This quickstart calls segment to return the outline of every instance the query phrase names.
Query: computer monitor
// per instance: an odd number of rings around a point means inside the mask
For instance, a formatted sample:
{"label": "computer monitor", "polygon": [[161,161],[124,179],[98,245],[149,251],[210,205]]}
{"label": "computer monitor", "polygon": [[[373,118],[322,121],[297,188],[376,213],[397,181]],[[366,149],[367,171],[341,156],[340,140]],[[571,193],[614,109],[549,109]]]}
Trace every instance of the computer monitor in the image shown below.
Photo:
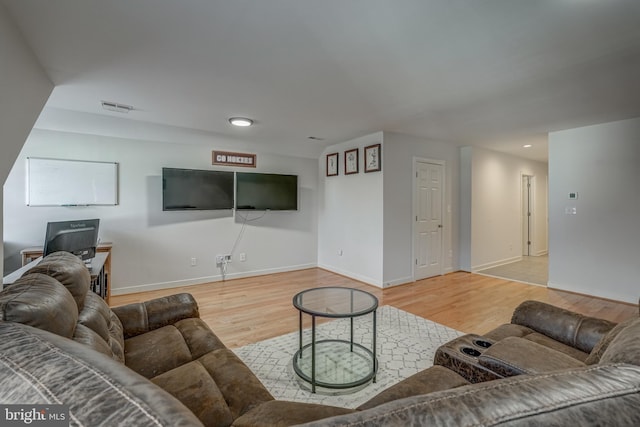
{"label": "computer monitor", "polygon": [[59,251],[67,251],[79,257],[83,260],[87,260],[92,259],[95,255],[98,239],[99,219],[89,219],[87,220],[80,220],[53,222],[48,222],[46,232],[43,256]]}

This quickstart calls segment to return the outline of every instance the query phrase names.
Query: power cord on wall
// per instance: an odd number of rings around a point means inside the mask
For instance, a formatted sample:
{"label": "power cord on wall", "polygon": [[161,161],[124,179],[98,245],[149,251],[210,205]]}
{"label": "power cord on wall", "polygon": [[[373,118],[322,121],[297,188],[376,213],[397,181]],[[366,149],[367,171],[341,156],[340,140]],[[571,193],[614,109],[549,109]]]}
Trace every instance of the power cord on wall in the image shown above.
{"label": "power cord on wall", "polygon": [[[245,231],[247,223],[258,220],[264,217],[268,211],[264,211],[264,213],[258,217],[249,219],[249,213],[245,216],[236,211],[236,215],[243,219],[241,229],[238,235],[230,252],[229,253],[232,258],[237,246],[241,239]],[[221,271],[222,280],[224,281],[226,279],[226,275],[228,264],[230,261],[230,257],[229,259],[225,257],[222,262],[220,267]]]}

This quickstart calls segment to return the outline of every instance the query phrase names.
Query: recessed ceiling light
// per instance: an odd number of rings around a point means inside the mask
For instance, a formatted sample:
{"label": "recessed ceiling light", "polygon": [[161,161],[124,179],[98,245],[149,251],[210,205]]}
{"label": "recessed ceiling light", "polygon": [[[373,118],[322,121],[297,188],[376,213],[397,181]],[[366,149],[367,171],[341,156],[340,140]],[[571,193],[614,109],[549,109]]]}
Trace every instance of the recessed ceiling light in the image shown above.
{"label": "recessed ceiling light", "polygon": [[525,144],[527,145],[523,145],[523,148],[530,148],[533,146],[530,144]]}
{"label": "recessed ceiling light", "polygon": [[240,117],[233,117],[229,119],[229,123],[235,126],[242,127],[247,127],[252,125],[254,121],[248,118]]}

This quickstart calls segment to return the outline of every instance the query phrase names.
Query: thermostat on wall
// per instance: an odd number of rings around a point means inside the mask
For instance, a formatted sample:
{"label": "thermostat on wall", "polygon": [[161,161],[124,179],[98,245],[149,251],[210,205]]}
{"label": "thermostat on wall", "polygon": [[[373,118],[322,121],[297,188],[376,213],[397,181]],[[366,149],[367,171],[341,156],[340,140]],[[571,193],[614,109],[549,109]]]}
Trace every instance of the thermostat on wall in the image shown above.
{"label": "thermostat on wall", "polygon": [[578,193],[576,192],[569,192],[568,194],[568,198],[571,199],[577,199],[578,197]]}

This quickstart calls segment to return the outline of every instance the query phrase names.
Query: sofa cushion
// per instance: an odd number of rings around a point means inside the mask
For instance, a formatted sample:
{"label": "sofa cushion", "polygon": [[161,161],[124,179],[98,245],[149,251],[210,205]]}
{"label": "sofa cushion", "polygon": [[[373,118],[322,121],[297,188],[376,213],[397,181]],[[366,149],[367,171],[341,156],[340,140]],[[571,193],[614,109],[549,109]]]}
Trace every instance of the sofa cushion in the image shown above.
{"label": "sofa cushion", "polygon": [[119,363],[74,341],[28,326],[11,322],[0,322],[0,389],[0,401],[4,404],[58,404],[62,402],[69,406],[69,414],[72,419],[71,425],[79,425],[96,427],[129,426],[141,427],[162,425],[179,427],[202,426],[201,422],[181,403],[163,390]]}
{"label": "sofa cushion", "polygon": [[95,332],[91,329],[81,324],[78,324],[74,332],[73,340],[80,343],[109,357],[114,359],[114,356],[109,345]]}
{"label": "sofa cushion", "polygon": [[538,301],[524,301],[514,311],[511,322],[517,324],[528,327],[555,340],[580,350],[586,353],[590,353],[600,339],[614,327],[615,323],[606,320],[583,316],[583,315]]}
{"label": "sofa cushion", "polygon": [[504,377],[525,374],[537,374],[562,369],[584,367],[584,363],[570,356],[524,338],[514,337],[507,337],[491,346],[478,357],[478,362],[488,369]]}
{"label": "sofa cushion", "polygon": [[152,378],[191,361],[192,359],[191,353],[180,331],[174,326],[166,326],[125,340],[125,364],[136,372],[148,378]]}
{"label": "sofa cushion", "polygon": [[76,303],[68,290],[55,279],[43,274],[34,273],[22,277],[6,288],[0,294],[0,316],[2,320],[24,324],[48,331],[67,338],[72,338],[75,329],[78,315]]}
{"label": "sofa cushion", "polygon": [[526,335],[523,338],[565,354],[571,357],[580,361],[584,362],[589,355],[589,353],[586,353],[576,348],[567,345],[548,337],[545,335],[535,332],[534,333]]}
{"label": "sofa cushion", "polygon": [[112,312],[109,313],[110,318],[109,325],[109,333],[110,339],[109,344],[115,359],[123,363],[125,362],[124,353],[124,348],[123,327],[118,317]]}
{"label": "sofa cushion", "polygon": [[153,378],[152,381],[171,394],[187,406],[201,421],[206,427],[227,427],[233,422],[233,418],[225,399],[215,382],[200,362],[194,361],[181,366]]}
{"label": "sofa cushion", "polygon": [[117,360],[124,362],[124,341],[122,327],[119,318],[113,314],[104,300],[100,296],[90,291],[86,296],[83,309],[79,312],[78,323],[89,328],[98,334],[105,342],[111,350],[112,354],[111,356]]}
{"label": "sofa cushion", "polygon": [[226,347],[222,342],[212,331],[204,321],[199,318],[190,318],[178,321],[172,325],[179,330],[192,355],[192,359],[196,359],[211,351],[221,349]]}
{"label": "sofa cushion", "polygon": [[602,355],[600,359],[600,363],[627,363],[640,365],[640,318],[636,318],[627,326],[623,328],[611,342],[607,349]]}
{"label": "sofa cushion", "polygon": [[149,378],[154,377],[200,357],[210,351],[226,348],[220,340],[200,318],[187,318],[170,325],[131,337],[125,340],[125,364],[137,372]]}
{"label": "sofa cushion", "polygon": [[494,341],[499,341],[507,337],[511,336],[518,337],[522,337],[535,332],[534,330],[525,326],[511,323],[501,325],[489,332],[483,335],[483,337],[488,338]]}
{"label": "sofa cushion", "polygon": [[284,427],[340,415],[354,413],[355,410],[345,408],[315,404],[274,400],[262,404],[251,410],[234,421],[233,427]]}
{"label": "sofa cushion", "polygon": [[453,371],[444,367],[435,364],[434,366],[419,372],[386,389],[358,407],[359,410],[364,410],[395,400],[411,396],[430,393],[436,391],[444,390],[470,384],[469,382]]}
{"label": "sofa cushion", "polygon": [[191,318],[199,318],[199,313],[197,303],[191,294],[185,293],[181,293],[163,297],[157,298],[140,303],[134,303],[112,308],[112,311],[118,316],[123,326],[123,331],[125,339],[160,328],[164,326],[171,325],[180,320]]}
{"label": "sofa cushion", "polygon": [[91,280],[89,271],[82,260],[68,252],[55,252],[45,257],[35,266],[27,271],[25,275],[33,273],[40,273],[45,274],[54,278],[64,286],[71,294],[76,302],[78,312],[83,308],[85,297],[88,292]]}
{"label": "sofa cushion", "polygon": [[101,297],[92,292],[86,295],[84,308],[79,312],[78,319],[78,323],[82,324],[88,327],[98,334],[103,340],[108,341],[110,337],[109,322],[111,321],[110,316],[110,309]]}
{"label": "sofa cushion", "polygon": [[630,318],[625,321],[620,323],[613,328],[609,333],[602,338],[594,348],[585,361],[586,364],[594,364],[599,362],[602,355],[607,349],[610,344],[617,335],[634,321],[638,318]]}
{"label": "sofa cushion", "polygon": [[233,417],[235,419],[244,414],[257,405],[273,400],[273,397],[258,379],[251,371],[231,350],[225,348],[209,352],[197,360],[199,361],[213,379],[224,396]]}
{"label": "sofa cushion", "polygon": [[640,426],[640,370],[640,366],[626,365],[597,365],[533,376],[519,376],[460,387],[449,390],[397,400],[363,411],[304,424],[305,427],[328,427],[337,426],[364,427],[393,426],[504,426],[519,427],[552,426]]}

